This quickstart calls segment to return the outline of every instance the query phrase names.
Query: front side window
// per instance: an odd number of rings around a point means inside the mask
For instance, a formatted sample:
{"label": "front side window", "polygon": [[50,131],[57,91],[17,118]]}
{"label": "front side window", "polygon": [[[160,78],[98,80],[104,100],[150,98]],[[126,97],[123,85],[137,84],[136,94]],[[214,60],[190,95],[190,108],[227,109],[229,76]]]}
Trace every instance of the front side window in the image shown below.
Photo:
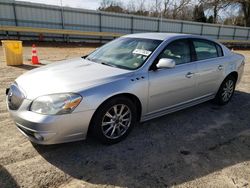
{"label": "front side window", "polygon": [[191,61],[190,49],[189,42],[186,40],[178,40],[169,44],[161,54],[160,54],[158,59],[165,58],[171,59],[175,60],[176,64],[177,65],[181,64],[188,63]]}
{"label": "front side window", "polygon": [[147,39],[139,38],[120,38],[108,43],[95,51],[85,58],[94,62],[116,67],[126,69],[133,70],[138,68],[144,64],[147,59],[159,45],[162,41],[160,40]]}
{"label": "front side window", "polygon": [[193,42],[197,57],[198,62],[199,60],[203,60],[207,59],[214,58],[218,57],[217,47],[216,47],[215,43],[208,41],[204,40],[200,40],[201,39],[197,40],[194,40]]}

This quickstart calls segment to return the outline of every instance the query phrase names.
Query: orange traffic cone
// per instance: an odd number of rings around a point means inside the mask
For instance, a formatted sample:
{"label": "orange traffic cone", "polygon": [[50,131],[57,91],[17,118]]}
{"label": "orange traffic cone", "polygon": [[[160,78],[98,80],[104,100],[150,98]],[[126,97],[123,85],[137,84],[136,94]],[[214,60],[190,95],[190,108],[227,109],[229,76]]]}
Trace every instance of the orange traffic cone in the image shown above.
{"label": "orange traffic cone", "polygon": [[32,46],[32,64],[40,64],[38,58],[36,48],[34,43]]}

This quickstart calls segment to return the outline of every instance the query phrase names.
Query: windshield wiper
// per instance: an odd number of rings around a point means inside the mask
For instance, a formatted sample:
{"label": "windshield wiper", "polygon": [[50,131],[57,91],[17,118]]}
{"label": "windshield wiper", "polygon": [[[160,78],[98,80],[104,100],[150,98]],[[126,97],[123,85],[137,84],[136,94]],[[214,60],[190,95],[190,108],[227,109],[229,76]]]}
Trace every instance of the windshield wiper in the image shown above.
{"label": "windshield wiper", "polygon": [[113,64],[105,63],[107,62],[102,62],[96,59],[91,59],[87,57],[88,58],[84,58],[86,59],[93,62],[103,64],[101,65],[105,65],[113,67],[119,68],[119,67]]}
{"label": "windshield wiper", "polygon": [[115,65],[104,62],[101,62],[101,64],[113,67],[117,67],[116,68],[118,67]]}
{"label": "windshield wiper", "polygon": [[86,57],[84,58],[87,60],[92,61],[90,58]]}

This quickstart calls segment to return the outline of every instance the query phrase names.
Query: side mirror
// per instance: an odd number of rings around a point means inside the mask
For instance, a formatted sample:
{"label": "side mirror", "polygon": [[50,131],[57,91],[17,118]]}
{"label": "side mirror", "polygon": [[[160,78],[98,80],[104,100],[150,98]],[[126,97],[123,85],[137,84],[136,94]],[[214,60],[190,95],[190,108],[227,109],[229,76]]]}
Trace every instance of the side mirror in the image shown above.
{"label": "side mirror", "polygon": [[174,60],[173,59],[163,58],[161,59],[160,59],[158,63],[157,62],[156,67],[160,69],[163,68],[174,68],[176,64]]}

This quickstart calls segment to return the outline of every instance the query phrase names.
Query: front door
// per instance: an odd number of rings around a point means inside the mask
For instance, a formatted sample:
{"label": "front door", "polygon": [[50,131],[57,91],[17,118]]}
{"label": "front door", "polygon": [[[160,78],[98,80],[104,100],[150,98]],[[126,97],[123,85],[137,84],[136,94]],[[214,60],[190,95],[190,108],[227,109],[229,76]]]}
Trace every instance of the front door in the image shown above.
{"label": "front door", "polygon": [[149,70],[149,101],[148,112],[149,114],[173,107],[180,104],[184,103],[197,97],[196,94],[196,82],[197,64],[194,62],[192,62],[190,44],[188,40],[178,40],[169,44],[158,57],[155,62],[156,64],[160,58],[166,58],[173,59],[177,65],[173,68],[168,68],[153,70]]}

